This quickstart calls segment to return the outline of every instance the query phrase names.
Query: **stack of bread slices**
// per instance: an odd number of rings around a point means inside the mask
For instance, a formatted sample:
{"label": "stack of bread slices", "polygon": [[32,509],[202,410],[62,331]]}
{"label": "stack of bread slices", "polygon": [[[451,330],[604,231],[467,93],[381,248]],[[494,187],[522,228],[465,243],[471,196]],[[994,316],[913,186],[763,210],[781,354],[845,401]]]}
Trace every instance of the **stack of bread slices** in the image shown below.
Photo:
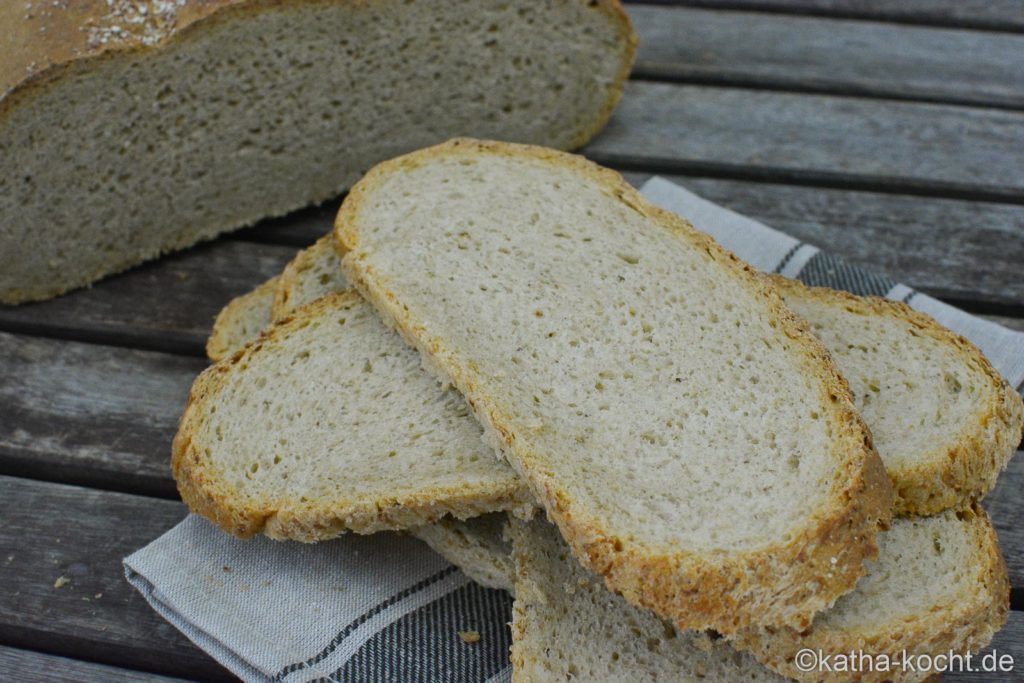
{"label": "stack of bread slices", "polygon": [[[461,139],[385,162],[368,173],[343,202],[333,233],[298,255],[282,274],[223,309],[207,347],[214,364],[196,380],[174,444],[172,469],[187,505],[234,535],[317,542],[348,532],[408,530],[486,586],[503,588],[515,594],[512,657],[515,680],[848,680],[851,674],[804,671],[795,658],[799,649],[893,655],[977,651],[1007,619],[1009,584],[993,527],[977,501],[989,492],[1022,438],[1023,402],[973,345],[902,304],[817,288],[756,272],[680,218],[652,206],[616,174],[574,156],[541,148]],[[930,670],[860,673],[861,680],[922,680]]]}

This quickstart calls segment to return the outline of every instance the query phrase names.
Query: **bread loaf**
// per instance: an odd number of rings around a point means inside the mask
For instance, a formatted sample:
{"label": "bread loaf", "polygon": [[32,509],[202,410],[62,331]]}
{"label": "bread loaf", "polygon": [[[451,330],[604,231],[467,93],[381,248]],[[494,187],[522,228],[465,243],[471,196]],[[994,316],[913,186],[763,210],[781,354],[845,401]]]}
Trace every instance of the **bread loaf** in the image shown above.
{"label": "bread loaf", "polygon": [[522,0],[447,1],[251,0],[73,0],[16,0],[0,3],[0,304],[52,297],[166,252],[338,195],[376,161],[463,133],[570,148],[582,145],[603,126],[619,97],[633,57],[636,38],[617,0],[539,3]]}
{"label": "bread loaf", "polygon": [[875,551],[874,536],[891,511],[892,493],[881,462],[828,354],[766,281],[679,218],[650,205],[616,174],[573,156],[534,147],[456,139],[379,165],[351,190],[335,222],[347,277],[423,355],[426,366],[464,393],[490,439],[524,477],[579,559],[633,603],[648,606],[685,628],[714,628],[725,634],[752,624],[784,623],[800,627],[854,586]]}

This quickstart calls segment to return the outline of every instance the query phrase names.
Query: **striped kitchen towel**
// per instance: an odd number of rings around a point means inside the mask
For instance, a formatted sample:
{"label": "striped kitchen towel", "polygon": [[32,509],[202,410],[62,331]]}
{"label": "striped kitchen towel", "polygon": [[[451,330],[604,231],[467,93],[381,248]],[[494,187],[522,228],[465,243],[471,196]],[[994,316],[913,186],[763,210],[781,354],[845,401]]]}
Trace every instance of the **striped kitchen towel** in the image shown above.
{"label": "striped kitchen towel", "polygon": [[[443,681],[462,683],[509,680],[511,599],[505,593],[477,586],[417,540],[390,533],[346,537],[315,545],[276,542],[263,538],[241,542],[194,515],[125,560],[126,576],[154,608],[199,646],[245,681],[307,682],[312,681]],[[654,203],[678,213],[757,268],[821,285],[905,301],[973,341],[1018,390],[1024,381],[1024,335],[960,311],[880,275],[861,268],[701,198],[662,178],[653,178],[641,190]]]}

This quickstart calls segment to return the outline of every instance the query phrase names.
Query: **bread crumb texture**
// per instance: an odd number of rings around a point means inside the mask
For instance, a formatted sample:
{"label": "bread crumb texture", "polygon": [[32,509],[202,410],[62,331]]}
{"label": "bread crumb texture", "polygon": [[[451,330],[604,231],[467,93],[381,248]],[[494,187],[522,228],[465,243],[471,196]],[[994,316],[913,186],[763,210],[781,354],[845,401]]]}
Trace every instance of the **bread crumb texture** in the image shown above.
{"label": "bread crumb texture", "polygon": [[332,537],[348,530],[364,533],[431,523],[446,514],[464,517],[531,504],[518,478],[482,441],[480,429],[459,393],[444,389],[420,368],[418,355],[384,327],[367,304],[352,294],[339,294],[316,301],[231,358],[205,371],[195,382],[175,440],[172,467],[183,498],[189,506],[237,535],[248,536],[261,531],[273,537],[310,541]]}
{"label": "bread crumb texture", "polygon": [[503,0],[406,2],[402,0],[269,2],[262,0],[208,0],[128,2],[117,0],[0,2],[0,302],[13,303],[52,296],[164,253],[340,194],[375,162],[464,133],[571,148],[583,144],[603,126],[618,100],[633,57],[635,37],[624,13],[615,1],[541,3]]}
{"label": "bread crumb texture", "polygon": [[678,218],[648,204],[616,174],[569,155],[521,146],[458,140],[380,165],[352,190],[336,221],[348,277],[424,356],[426,365],[465,393],[492,440],[524,475],[581,560],[626,596],[688,626],[728,631],[747,623],[807,623],[810,616],[850,589],[874,550],[875,524],[891,510],[891,487],[844,385],[824,350],[763,279]]}

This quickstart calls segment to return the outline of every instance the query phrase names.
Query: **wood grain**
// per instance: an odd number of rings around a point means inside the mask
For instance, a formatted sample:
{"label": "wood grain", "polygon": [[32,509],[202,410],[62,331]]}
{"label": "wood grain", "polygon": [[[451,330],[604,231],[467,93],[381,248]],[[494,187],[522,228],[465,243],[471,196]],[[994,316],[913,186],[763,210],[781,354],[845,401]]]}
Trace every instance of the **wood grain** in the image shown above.
{"label": "wood grain", "polygon": [[166,354],[5,334],[0,334],[0,427],[0,472],[176,498],[176,491],[169,474],[170,445],[192,381],[207,363],[202,359]]}
{"label": "wood grain", "polygon": [[219,240],[142,266],[102,281],[94,286],[47,301],[14,307],[0,307],[0,329],[31,334],[42,334],[101,343],[203,355],[203,348],[215,316],[226,302],[279,272],[295,253],[293,248],[227,240]]}
{"label": "wood grain", "polygon": [[633,77],[735,86],[1018,108],[1024,107],[1024,35],[913,26],[877,22],[843,21],[822,18],[664,6],[631,5],[626,9],[641,39]]}
{"label": "wood grain", "polygon": [[751,180],[767,180],[896,192],[950,196],[979,200],[1024,202],[1024,153],[1018,141],[1024,136],[1024,112],[931,104],[631,81],[607,128],[584,149],[587,155],[605,164],[640,170],[723,176]]}
{"label": "wood grain", "polygon": [[[971,28],[999,31],[1024,31],[1024,16],[1018,0],[891,0],[641,0],[644,4],[649,3],[661,5],[703,7],[721,10],[751,10],[780,13],[788,15],[802,14],[834,18],[857,19],[940,26]],[[631,5],[634,0],[626,0]]]}
{"label": "wood grain", "polygon": [[228,673],[191,643],[169,623],[163,620],[124,579],[121,559],[160,535],[186,516],[181,503],[91,489],[0,476],[0,610],[0,642],[19,648],[45,647],[50,653],[176,676],[231,680]]}
{"label": "wood grain", "polygon": [[0,645],[0,679],[22,683],[80,683],[84,681],[102,681],[106,683],[184,683],[184,679],[173,678],[79,660],[8,647]]}

